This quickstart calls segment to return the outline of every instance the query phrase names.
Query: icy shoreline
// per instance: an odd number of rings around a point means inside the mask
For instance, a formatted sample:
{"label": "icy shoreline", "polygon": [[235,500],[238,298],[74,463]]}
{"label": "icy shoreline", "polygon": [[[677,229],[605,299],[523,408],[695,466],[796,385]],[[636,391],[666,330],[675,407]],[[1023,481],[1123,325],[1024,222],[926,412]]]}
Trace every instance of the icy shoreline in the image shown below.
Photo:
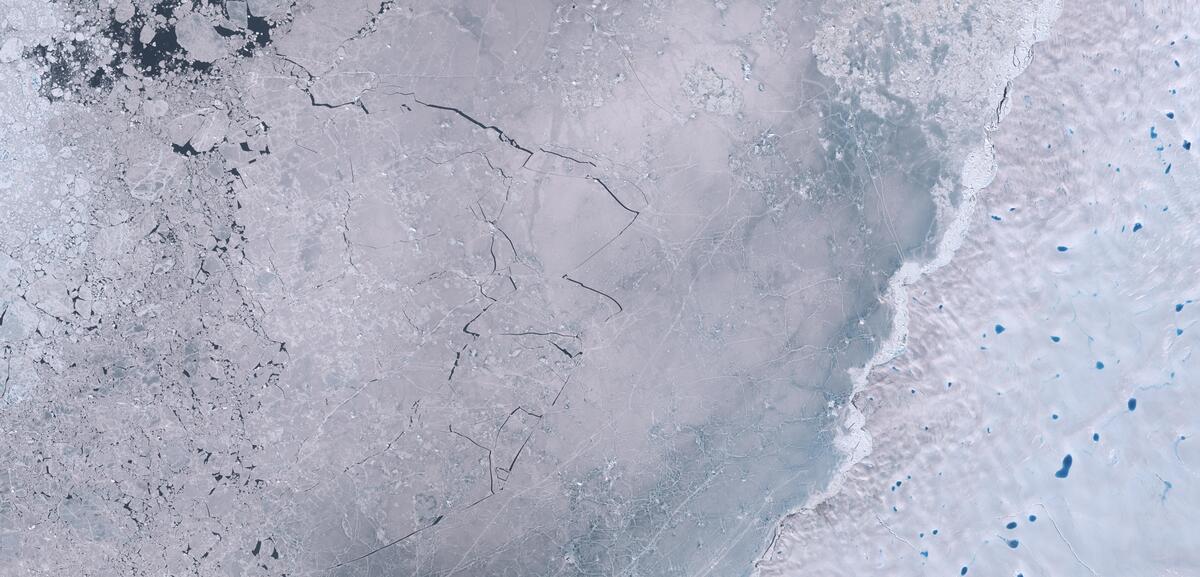
{"label": "icy shoreline", "polygon": [[944,270],[909,286],[907,352],[875,370],[856,402],[875,449],[847,473],[842,492],[789,520],[761,569],[763,575],[1057,575],[1068,576],[1172,574],[1200,563],[1189,514],[1197,508],[1194,351],[1197,237],[1194,152],[1196,95],[1186,89],[1190,63],[1182,56],[1195,47],[1177,6],[1131,14],[1125,7],[1070,7],[1037,62],[1014,88],[1015,110],[994,138],[999,169],[991,192],[980,197],[971,233]]}
{"label": "icy shoreline", "polygon": [[[892,320],[888,335],[865,365],[848,369],[853,388],[846,403],[838,408],[831,400],[829,410],[839,412],[836,418],[839,426],[833,445],[843,458],[824,489],[810,495],[802,506],[788,513],[778,524],[763,553],[755,564],[755,575],[760,574],[761,563],[769,557],[791,517],[812,511],[843,491],[849,471],[871,455],[873,448],[872,436],[867,429],[867,418],[854,402],[870,385],[872,373],[904,354],[909,334],[909,288],[924,278],[949,264],[970,233],[971,223],[976,214],[980,197],[993,182],[998,168],[990,134],[997,131],[1011,104],[1008,100],[1012,84],[1031,62],[1028,58],[1021,63],[1014,57],[1012,74],[1003,79],[1003,91],[990,97],[996,111],[995,119],[984,127],[981,146],[968,153],[962,165],[958,204],[954,206],[942,195],[934,194],[938,204],[937,227],[945,225],[932,258],[926,261],[907,261],[889,278],[888,287],[881,300],[892,312]],[[1047,39],[1061,11],[1060,1],[1050,0],[1037,7],[1032,30],[1026,39],[1030,49]]]}

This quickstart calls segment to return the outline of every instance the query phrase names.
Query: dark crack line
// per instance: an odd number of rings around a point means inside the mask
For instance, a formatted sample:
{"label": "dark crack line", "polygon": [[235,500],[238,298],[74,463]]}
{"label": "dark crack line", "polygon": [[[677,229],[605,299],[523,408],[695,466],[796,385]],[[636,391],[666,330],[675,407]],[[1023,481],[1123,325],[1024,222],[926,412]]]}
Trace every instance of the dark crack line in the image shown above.
{"label": "dark crack line", "polygon": [[[492,269],[491,274],[496,274],[498,270],[498,263],[496,255],[494,248],[495,244],[495,239],[494,235],[490,237],[489,251],[492,261],[493,266]],[[2,316],[0,316],[0,322],[2,322]]]}
{"label": "dark crack line", "polygon": [[[361,101],[361,95],[349,101],[337,104],[326,103],[317,101],[311,90],[312,84],[319,78],[310,71],[305,66],[286,56],[279,55],[279,58],[301,70],[307,79],[307,85],[299,87],[309,99],[312,106],[330,109],[336,109],[348,106],[356,106],[362,110],[365,114],[370,115],[369,111]],[[293,78],[300,79],[293,74]]]}
{"label": "dark crack line", "polygon": [[472,336],[474,338],[479,338],[480,333],[470,330],[470,325],[480,318],[485,313],[493,306],[490,304],[485,307],[463,326],[462,331],[467,334]]}
{"label": "dark crack line", "polygon": [[326,570],[336,569],[362,560],[402,542],[414,536],[419,533],[435,526],[444,518],[444,515],[440,515],[429,524],[414,530],[408,534],[356,558],[343,562],[327,568]]}
{"label": "dark crack line", "polygon": [[470,437],[453,429],[452,425],[448,426],[450,432],[470,442],[487,453],[488,460],[489,486],[489,494],[495,494],[495,478],[493,470],[494,465],[493,458],[493,450],[480,444]]}
{"label": "dark crack line", "polygon": [[498,302],[498,299],[489,295],[484,291],[483,285],[481,282],[478,287],[480,294],[485,298],[489,300],[494,304],[494,303]]}
{"label": "dark crack line", "polygon": [[511,237],[499,226],[495,220],[489,221],[491,225],[497,229],[504,237],[510,246],[513,253],[514,259],[518,261],[520,260],[520,256]]}
{"label": "dark crack line", "polygon": [[570,161],[582,165],[589,165],[593,167],[597,167],[596,163],[591,161],[581,160],[546,149],[539,146],[539,150],[544,153]]}
{"label": "dark crack line", "polygon": [[625,204],[620,199],[600,178],[587,175],[586,178],[599,184],[609,195],[616,202],[625,210],[635,215],[635,218],[640,215],[640,211],[632,209]]}
{"label": "dark crack line", "polygon": [[455,354],[455,358],[451,369],[448,376],[447,381],[452,381],[454,375],[456,371],[459,366],[461,359],[462,353],[468,348],[469,344],[464,344],[462,348]]}
{"label": "dark crack line", "polygon": [[491,131],[496,133],[500,141],[513,147],[525,153],[527,156],[525,163],[527,163],[534,153],[529,149],[522,146],[514,139],[506,134],[503,130],[496,126],[485,124],[457,108],[453,107],[429,103],[424,102],[414,97],[414,101],[426,107],[455,113],[478,127],[487,131]]}
{"label": "dark crack line", "polygon": [[507,468],[501,467],[497,469],[504,472],[506,476],[503,480],[507,481],[507,478],[511,473],[516,463],[524,449],[533,436],[533,430],[526,437],[524,441],[518,450]]}
{"label": "dark crack line", "polygon": [[546,340],[550,344],[569,358],[573,359],[577,356],[582,354],[582,351],[574,354],[568,351],[563,347],[552,341]]}
{"label": "dark crack line", "polygon": [[310,99],[311,106],[320,107],[331,109],[337,109],[349,106],[357,106],[366,114],[370,114],[369,110],[366,107],[361,101],[361,99],[357,97],[349,101],[337,104],[333,104],[321,102],[317,102],[314,96],[309,88],[302,88],[302,89]]}
{"label": "dark crack line", "polygon": [[497,430],[497,437],[505,427],[509,421],[516,413],[521,412],[529,416],[539,419],[543,418],[543,414],[534,413],[526,409],[522,406],[518,406],[510,412]]}
{"label": "dark crack line", "polygon": [[592,252],[588,256],[573,267],[572,271],[577,270],[585,265],[615,242],[618,238],[634,224],[637,219],[638,215],[635,215],[618,233]]}
{"label": "dark crack line", "polygon": [[614,298],[606,293],[591,287],[581,282],[570,277],[566,274],[562,274],[562,278],[585,289],[601,296],[607,299],[617,306],[618,311],[604,320],[610,319],[617,314],[623,312],[623,306]]}
{"label": "dark crack line", "polygon": [[524,332],[514,333],[508,332],[499,334],[503,336],[558,336],[566,338],[570,338],[578,340],[582,340],[580,336],[552,331],[543,332],[527,331],[522,331]]}
{"label": "dark crack line", "polygon": [[475,207],[469,207],[473,215],[476,206],[479,210],[479,214],[475,216],[484,222],[491,223],[493,219],[489,219],[483,206],[481,202],[477,200]]}
{"label": "dark crack line", "polygon": [[[512,240],[502,228],[498,224],[499,216],[489,219],[485,209],[482,204],[477,202],[478,214],[475,214],[475,207],[470,208],[473,215],[489,225],[494,231],[490,233],[489,246],[489,251],[492,261],[492,265],[491,276],[500,273],[498,256],[495,250],[496,242],[495,231],[499,231],[504,236],[510,247],[513,253],[513,261],[519,261],[519,256],[515,249],[515,245]],[[512,285],[514,290],[517,290],[516,284],[511,275],[512,267],[510,265],[505,267],[509,274],[506,276]],[[483,295],[493,301],[497,300],[485,294]],[[482,285],[479,292],[483,293]],[[501,215],[503,212],[503,205],[501,209]]]}
{"label": "dark crack line", "polygon": [[[518,406],[510,412],[497,430],[493,442],[494,445],[497,441],[499,436],[513,416],[520,412],[540,420],[544,417],[542,414],[532,412],[522,406]],[[495,471],[501,471],[506,474],[501,480],[506,481],[519,457],[534,434],[535,430],[531,429],[520,447],[514,456],[508,467],[497,467]]]}
{"label": "dark crack line", "polygon": [[1011,80],[1005,84],[1000,101],[996,108],[996,121],[997,123],[1001,122],[1005,105],[1009,97],[1012,84]]}
{"label": "dark crack line", "polygon": [[[306,66],[285,55],[279,54],[278,57],[282,60],[293,65],[301,71],[306,76],[309,83],[314,82],[317,78]],[[292,74],[288,74],[294,78],[299,78]]]}
{"label": "dark crack line", "polygon": [[[490,169],[499,173],[501,177],[507,181],[512,178],[504,171],[502,167],[498,167],[492,164],[489,157],[482,153],[479,153],[484,159]],[[507,199],[507,192],[506,194],[506,201]]]}
{"label": "dark crack line", "polygon": [[586,178],[599,184],[620,207],[633,215],[629,222],[610,239],[591,253],[571,270],[577,270],[589,262],[600,253],[606,249],[625,233],[637,220],[640,216],[640,211],[635,210],[626,205],[600,178],[587,175]]}
{"label": "dark crack line", "polygon": [[[506,198],[505,203],[501,208],[498,215],[490,219],[481,203],[477,202],[475,207],[468,207],[473,216],[486,223],[497,231],[499,231],[509,245],[512,252],[514,261],[520,261],[520,256],[513,241],[506,231],[501,227],[498,222],[503,213],[504,207],[507,206],[508,199]],[[489,247],[493,262],[493,268],[492,273],[495,274],[498,270],[498,266],[497,257],[494,250],[495,242],[495,236],[492,232],[492,242]],[[476,214],[476,207],[478,207],[478,214]]]}
{"label": "dark crack line", "polygon": [[555,406],[560,398],[570,380],[570,374],[568,374],[555,397],[552,402],[550,406]]}
{"label": "dark crack line", "polygon": [[380,450],[368,455],[355,463],[346,467],[343,471],[343,473],[347,472],[352,468],[361,465],[367,461],[390,450],[396,442],[398,442],[404,435],[407,431],[403,431],[389,442],[387,444],[384,448]]}
{"label": "dark crack line", "polygon": [[385,0],[381,4],[379,9],[372,15],[369,21],[358,30],[354,38],[359,39],[364,38],[377,30],[378,24],[384,15],[385,15],[396,6],[395,0]]}
{"label": "dark crack line", "polygon": [[7,391],[11,378],[11,358],[10,354],[11,350],[8,346],[5,346],[6,374],[3,384],[3,390],[0,394],[0,399],[6,398]]}

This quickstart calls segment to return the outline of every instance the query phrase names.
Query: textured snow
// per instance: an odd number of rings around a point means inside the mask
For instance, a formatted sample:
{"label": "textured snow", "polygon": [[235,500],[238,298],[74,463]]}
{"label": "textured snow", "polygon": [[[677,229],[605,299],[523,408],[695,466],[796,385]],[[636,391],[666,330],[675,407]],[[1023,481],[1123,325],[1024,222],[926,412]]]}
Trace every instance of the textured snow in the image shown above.
{"label": "textured snow", "polygon": [[791,517],[759,569],[762,575],[1016,575],[1187,575],[1200,565],[1200,538],[1189,526],[1200,506],[1195,438],[1200,398],[1195,392],[1194,325],[1187,303],[1197,292],[1197,165],[1184,145],[1197,125],[1190,117],[1200,101],[1191,86],[1193,9],[1173,4],[1143,9],[1068,2],[1049,40],[1037,46],[1031,65],[1014,84],[1011,110],[994,136],[998,169],[995,181],[982,192],[970,233],[950,264],[909,286],[909,335],[903,354],[875,370],[854,404],[862,409],[875,450],[849,471],[842,492],[814,509]]}

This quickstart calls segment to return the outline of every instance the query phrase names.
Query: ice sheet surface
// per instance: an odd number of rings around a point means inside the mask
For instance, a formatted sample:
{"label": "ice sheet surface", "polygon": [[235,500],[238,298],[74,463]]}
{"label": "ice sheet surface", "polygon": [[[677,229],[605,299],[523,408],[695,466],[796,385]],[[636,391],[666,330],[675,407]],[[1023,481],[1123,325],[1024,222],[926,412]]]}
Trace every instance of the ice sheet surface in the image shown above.
{"label": "ice sheet surface", "polygon": [[[0,342],[2,346],[0,560],[4,575],[746,575],[756,570],[778,574],[996,566],[1018,554],[1056,575],[1085,564],[1100,572],[1113,548],[1072,532],[1096,519],[1158,519],[1188,511],[1188,460],[1185,389],[1189,259],[1186,29],[1167,33],[1174,11],[1131,10],[1137,25],[1118,24],[1122,11],[1082,17],[1053,37],[1059,6],[1052,1],[867,3],[733,0],[729,2],[0,0]],[[855,370],[904,343],[909,350],[853,399]],[[913,273],[963,241],[962,259],[926,281]],[[1104,474],[1132,495],[1118,506],[1083,479]],[[1187,562],[1164,536],[1149,544],[1166,570]],[[923,526],[937,521],[945,549],[920,556]],[[1045,516],[1011,531],[990,516]],[[1021,73],[1046,49],[1037,78]],[[908,500],[878,511],[879,496]],[[972,497],[949,511],[949,493]],[[912,429],[938,414],[940,428]]]}

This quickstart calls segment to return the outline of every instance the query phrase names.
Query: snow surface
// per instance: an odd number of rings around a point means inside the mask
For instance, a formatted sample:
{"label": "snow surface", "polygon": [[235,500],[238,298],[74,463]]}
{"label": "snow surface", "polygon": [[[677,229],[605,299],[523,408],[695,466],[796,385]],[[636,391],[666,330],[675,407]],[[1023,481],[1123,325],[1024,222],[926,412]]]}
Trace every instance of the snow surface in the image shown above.
{"label": "snow surface", "polygon": [[840,494],[789,518],[759,567],[761,575],[1187,575],[1200,566],[1200,536],[1189,526],[1200,506],[1196,484],[1200,463],[1194,347],[1197,281],[1197,167],[1186,141],[1195,139],[1200,102],[1192,88],[1197,49],[1187,24],[1198,21],[1195,9],[1180,3],[1128,7],[1068,2],[1049,40],[1037,46],[1032,64],[1013,85],[1011,110],[993,137],[999,169],[995,180],[983,193],[970,233],[950,265],[909,286],[909,333],[904,354],[874,371],[855,403],[864,413],[874,451],[849,471]]}

